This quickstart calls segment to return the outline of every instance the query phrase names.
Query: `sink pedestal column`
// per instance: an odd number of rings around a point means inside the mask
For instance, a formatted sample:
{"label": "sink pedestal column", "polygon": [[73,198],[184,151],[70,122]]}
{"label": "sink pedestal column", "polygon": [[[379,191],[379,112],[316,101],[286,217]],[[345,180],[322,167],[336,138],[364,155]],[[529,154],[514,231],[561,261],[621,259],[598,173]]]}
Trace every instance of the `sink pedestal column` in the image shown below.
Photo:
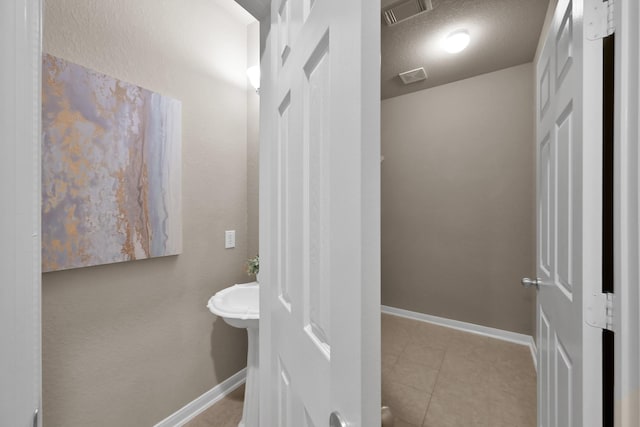
{"label": "sink pedestal column", "polygon": [[244,406],[243,404],[243,417],[238,427],[259,427],[259,327],[247,327],[248,343],[247,366],[246,376]]}

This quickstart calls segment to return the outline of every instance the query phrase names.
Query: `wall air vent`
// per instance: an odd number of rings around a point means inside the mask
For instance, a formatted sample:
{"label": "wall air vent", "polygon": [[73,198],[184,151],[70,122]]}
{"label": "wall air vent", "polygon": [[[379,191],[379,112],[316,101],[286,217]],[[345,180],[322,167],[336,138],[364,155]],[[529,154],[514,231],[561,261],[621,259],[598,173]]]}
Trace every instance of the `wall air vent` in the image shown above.
{"label": "wall air vent", "polygon": [[428,79],[427,78],[426,70],[422,67],[415,69],[398,74],[402,81],[406,85]]}
{"label": "wall air vent", "polygon": [[403,0],[383,10],[383,16],[386,23],[390,26],[398,23],[433,9],[432,0]]}

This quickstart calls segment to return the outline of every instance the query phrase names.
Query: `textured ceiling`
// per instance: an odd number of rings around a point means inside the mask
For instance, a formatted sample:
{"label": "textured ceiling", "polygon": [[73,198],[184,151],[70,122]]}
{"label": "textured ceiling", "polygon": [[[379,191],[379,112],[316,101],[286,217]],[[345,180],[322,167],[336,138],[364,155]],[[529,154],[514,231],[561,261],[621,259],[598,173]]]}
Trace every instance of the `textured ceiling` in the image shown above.
{"label": "textured ceiling", "polygon": [[[534,56],[549,0],[432,0],[433,10],[392,26],[382,23],[382,50],[381,93],[384,99],[444,84],[532,61]],[[457,54],[450,54],[442,49],[441,42],[447,34],[465,28],[472,38],[469,47]],[[427,80],[407,85],[403,84],[397,74],[424,66],[428,76]],[[395,4],[399,0],[381,0],[383,8]]]}

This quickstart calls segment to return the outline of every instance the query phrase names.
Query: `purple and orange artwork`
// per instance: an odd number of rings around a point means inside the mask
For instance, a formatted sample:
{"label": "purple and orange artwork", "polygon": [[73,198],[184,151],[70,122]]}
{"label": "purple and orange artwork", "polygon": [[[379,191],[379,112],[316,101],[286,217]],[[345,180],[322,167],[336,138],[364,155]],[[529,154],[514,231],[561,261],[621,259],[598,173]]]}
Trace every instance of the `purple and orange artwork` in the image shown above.
{"label": "purple and orange artwork", "polygon": [[178,254],[182,251],[181,178],[181,102],[91,70],[50,55],[43,55],[42,127],[43,131],[42,164],[42,266],[45,272]]}

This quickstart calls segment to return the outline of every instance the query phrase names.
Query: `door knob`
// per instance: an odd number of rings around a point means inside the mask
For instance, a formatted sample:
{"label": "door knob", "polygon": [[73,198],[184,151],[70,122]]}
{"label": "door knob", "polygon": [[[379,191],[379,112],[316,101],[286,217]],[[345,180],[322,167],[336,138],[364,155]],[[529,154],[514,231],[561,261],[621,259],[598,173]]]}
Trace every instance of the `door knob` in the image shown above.
{"label": "door knob", "polygon": [[536,289],[540,289],[539,288],[542,283],[541,279],[538,278],[534,279],[526,278],[521,279],[521,284],[526,288],[535,287]]}
{"label": "door knob", "polygon": [[343,419],[339,413],[335,411],[331,413],[330,418],[330,427],[348,427],[348,423]]}

